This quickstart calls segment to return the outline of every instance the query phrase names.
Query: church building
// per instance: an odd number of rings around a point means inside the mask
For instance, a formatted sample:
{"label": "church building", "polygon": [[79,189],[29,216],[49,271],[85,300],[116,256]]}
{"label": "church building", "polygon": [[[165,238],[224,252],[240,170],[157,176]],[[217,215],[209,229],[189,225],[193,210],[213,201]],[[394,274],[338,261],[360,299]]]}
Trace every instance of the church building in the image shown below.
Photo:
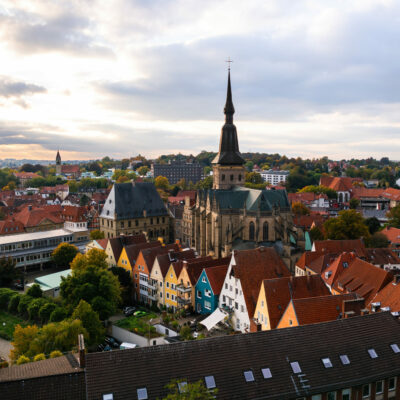
{"label": "church building", "polygon": [[221,133],[219,151],[213,162],[213,189],[198,191],[196,204],[192,206],[186,201],[183,219],[193,225],[190,230],[192,236],[186,244],[195,248],[200,256],[210,255],[214,257],[226,257],[235,249],[248,249],[260,246],[274,246],[285,261],[288,267],[292,266],[291,256],[294,237],[292,216],[286,190],[258,190],[245,187],[245,162],[239,150],[237,131],[233,121],[234,110],[229,70],[226,104],[224,109],[225,121]]}

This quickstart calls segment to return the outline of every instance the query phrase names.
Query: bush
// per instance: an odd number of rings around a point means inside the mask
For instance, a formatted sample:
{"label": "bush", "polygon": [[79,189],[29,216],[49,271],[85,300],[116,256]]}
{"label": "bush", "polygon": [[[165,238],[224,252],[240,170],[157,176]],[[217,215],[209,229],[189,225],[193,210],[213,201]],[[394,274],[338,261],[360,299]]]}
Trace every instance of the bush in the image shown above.
{"label": "bush", "polygon": [[193,338],[190,327],[186,326],[183,326],[180,331],[180,336],[185,340],[192,340]]}
{"label": "bush", "polygon": [[32,301],[31,302],[28,307],[28,311],[29,319],[31,320],[35,320],[39,318],[39,311],[41,307],[47,303],[46,299],[41,298],[37,298]]}
{"label": "bush", "polygon": [[58,307],[54,309],[54,310],[50,315],[49,322],[59,322],[67,318],[68,314],[67,314],[66,310],[60,307]]}
{"label": "bush", "polygon": [[54,358],[61,357],[63,355],[61,351],[57,350],[55,350],[51,352],[49,358]]}
{"label": "bush", "polygon": [[6,361],[2,361],[4,362],[0,362],[0,369],[3,368],[7,368],[9,365],[10,364]]}
{"label": "bush", "polygon": [[19,365],[27,363],[29,363],[31,360],[27,357],[23,355],[21,355],[17,360],[16,364]]}
{"label": "bush", "polygon": [[30,296],[26,295],[22,295],[18,305],[18,313],[22,316],[28,317],[28,308],[30,304],[33,300],[34,298]]}
{"label": "bush", "polygon": [[45,360],[46,358],[45,354],[44,353],[40,353],[36,355],[35,356],[33,360],[33,361],[37,362],[35,361]]}
{"label": "bush", "polygon": [[7,310],[8,304],[12,296],[17,293],[16,291],[6,288],[0,288],[0,309],[4,310],[5,311]]}
{"label": "bush", "polygon": [[39,311],[39,317],[42,323],[48,322],[53,311],[58,307],[56,304],[49,302],[43,305],[42,305]]}
{"label": "bush", "polygon": [[26,294],[34,298],[38,298],[42,297],[43,292],[41,288],[40,289],[40,285],[36,283],[37,284],[32,285],[29,289]]}
{"label": "bush", "polygon": [[18,310],[19,303],[22,296],[21,294],[15,293],[10,299],[8,305],[8,311],[13,314],[16,314]]}
{"label": "bush", "polygon": [[178,321],[175,320],[171,322],[171,326],[176,330],[179,326],[179,325]]}

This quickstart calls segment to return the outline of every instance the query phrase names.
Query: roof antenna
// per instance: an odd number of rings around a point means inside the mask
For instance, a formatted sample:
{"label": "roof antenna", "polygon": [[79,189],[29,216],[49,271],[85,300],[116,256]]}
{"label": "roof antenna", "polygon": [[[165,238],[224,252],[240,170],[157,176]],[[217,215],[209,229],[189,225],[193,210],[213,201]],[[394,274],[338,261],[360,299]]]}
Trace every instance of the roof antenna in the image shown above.
{"label": "roof antenna", "polygon": [[231,64],[233,61],[229,56],[228,58],[225,62],[229,63],[228,64],[228,71],[230,71],[231,65]]}

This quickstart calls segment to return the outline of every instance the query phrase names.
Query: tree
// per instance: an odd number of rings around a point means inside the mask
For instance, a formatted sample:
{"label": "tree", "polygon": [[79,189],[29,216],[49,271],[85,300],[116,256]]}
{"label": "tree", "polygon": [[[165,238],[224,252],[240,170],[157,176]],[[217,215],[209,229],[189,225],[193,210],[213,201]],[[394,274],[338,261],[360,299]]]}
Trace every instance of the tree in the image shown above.
{"label": "tree", "polygon": [[355,209],[359,206],[360,202],[357,198],[351,198],[349,203],[350,209]]}
{"label": "tree", "polygon": [[19,302],[18,307],[18,314],[19,314],[24,317],[27,317],[28,315],[28,308],[30,304],[33,300],[34,298],[28,295],[22,295]]}
{"label": "tree", "polygon": [[387,213],[388,221],[389,226],[400,228],[400,205],[399,205],[395,207],[394,207]]}
{"label": "tree", "polygon": [[140,176],[144,176],[149,172],[149,168],[146,166],[142,166],[137,169],[137,171]]}
{"label": "tree", "polygon": [[7,258],[5,257],[1,257],[0,260],[0,286],[7,286],[11,284],[17,277],[18,276],[18,272],[15,267],[16,263],[11,257]]}
{"label": "tree", "polygon": [[389,241],[385,235],[379,232],[376,232],[366,240],[366,247],[371,248],[386,248],[388,247],[390,242]]}
{"label": "tree", "polygon": [[39,317],[42,323],[48,322],[52,313],[58,307],[55,303],[51,303],[49,302],[45,304],[41,306],[41,307],[39,310]]}
{"label": "tree", "polygon": [[341,240],[346,239],[350,239],[369,238],[369,232],[368,228],[365,224],[361,214],[353,210],[344,210],[339,212],[339,216],[335,218],[330,218],[324,223],[324,227],[326,234],[327,239]]}
{"label": "tree", "polygon": [[372,217],[365,219],[365,223],[367,226],[369,230],[370,234],[374,234],[376,232],[380,229],[380,224],[379,220],[375,217]]}
{"label": "tree", "polygon": [[84,270],[87,266],[92,265],[96,266],[96,267],[104,269],[108,269],[108,265],[106,261],[107,256],[104,250],[96,249],[91,249],[85,254],[80,254],[80,253],[76,256],[71,264],[71,270]]}
{"label": "tree", "polygon": [[155,187],[158,189],[168,190],[169,186],[169,182],[167,178],[163,176],[157,176],[154,181]]}
{"label": "tree", "polygon": [[78,305],[75,309],[71,318],[80,320],[88,333],[88,345],[100,343],[103,339],[104,335],[104,329],[99,318],[99,315],[92,309],[91,305],[84,300],[81,300]]}
{"label": "tree", "polygon": [[315,186],[317,185],[308,185],[299,190],[298,192],[302,193],[303,192],[311,192],[317,194],[325,194],[331,199],[336,199],[337,197],[337,192],[334,190],[325,186],[321,185]]}
{"label": "tree", "polygon": [[34,362],[44,360],[46,359],[46,357],[44,353],[40,353],[35,355],[33,360]]}
{"label": "tree", "polygon": [[207,389],[204,384],[201,380],[193,383],[186,382],[184,383],[179,380],[174,380],[165,386],[169,391],[170,393],[165,397],[161,400],[214,400],[219,389]]}
{"label": "tree", "polygon": [[117,276],[121,287],[121,296],[124,304],[130,304],[132,300],[132,293],[133,285],[132,278],[130,274],[126,269],[119,267],[113,267],[110,269],[113,274]]}
{"label": "tree", "polygon": [[17,313],[20,300],[22,297],[22,295],[18,293],[14,293],[16,294],[12,295],[9,301],[8,306],[8,312],[12,313],[13,314]]}
{"label": "tree", "polygon": [[31,321],[39,319],[39,314],[40,308],[48,302],[46,299],[42,298],[37,298],[32,300],[27,309],[29,318]]}
{"label": "tree", "polygon": [[9,302],[12,296],[17,293],[15,291],[8,288],[0,288],[0,309],[5,310],[7,310]]}
{"label": "tree", "polygon": [[180,330],[180,336],[185,340],[192,340],[193,338],[190,327],[186,325],[184,325]]}
{"label": "tree", "polygon": [[42,297],[43,292],[41,288],[40,289],[40,285],[36,283],[37,284],[34,284],[28,289],[27,294],[28,295],[34,298],[38,298]]}
{"label": "tree", "polygon": [[104,232],[101,231],[97,229],[96,230],[92,230],[90,233],[90,238],[91,240],[95,240],[104,239]]}
{"label": "tree", "polygon": [[36,325],[29,325],[23,328],[22,326],[18,324],[15,327],[13,335],[12,347],[10,354],[10,358],[15,361],[22,355],[23,355],[29,351],[29,347],[31,343],[38,333],[39,329]]}
{"label": "tree", "polygon": [[293,214],[297,216],[304,215],[309,215],[310,213],[310,209],[300,202],[294,202],[292,205],[292,210]]}
{"label": "tree", "polygon": [[324,238],[324,235],[320,228],[318,226],[314,226],[314,227],[310,229],[310,237],[312,241],[321,240],[325,239]]}
{"label": "tree", "polygon": [[245,182],[247,182],[257,184],[264,184],[264,181],[262,177],[259,173],[255,172],[246,172],[245,178]]}
{"label": "tree", "polygon": [[49,322],[59,322],[67,318],[68,314],[66,310],[64,308],[57,306],[51,313],[49,318]]}
{"label": "tree", "polygon": [[29,363],[31,361],[30,358],[27,357],[23,355],[21,355],[18,359],[16,363],[17,365],[21,365],[27,363]]}
{"label": "tree", "polygon": [[54,251],[53,250],[52,257],[52,261],[59,267],[69,267],[70,264],[78,253],[79,252],[77,247],[71,244],[67,243],[60,243]]}
{"label": "tree", "polygon": [[49,356],[49,358],[54,358],[61,357],[63,355],[62,352],[59,351],[59,350],[55,350],[51,352]]}

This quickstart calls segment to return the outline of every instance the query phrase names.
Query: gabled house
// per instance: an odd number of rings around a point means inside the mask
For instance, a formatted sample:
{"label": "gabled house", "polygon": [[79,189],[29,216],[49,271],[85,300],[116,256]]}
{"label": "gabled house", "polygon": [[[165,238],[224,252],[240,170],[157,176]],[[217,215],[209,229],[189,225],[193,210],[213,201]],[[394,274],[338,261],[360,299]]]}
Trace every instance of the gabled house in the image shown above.
{"label": "gabled house", "polygon": [[[373,307],[375,311],[380,310],[385,310],[393,312],[400,312],[400,285],[399,280],[395,278],[393,281],[382,288],[369,303],[368,306],[372,311]],[[372,306],[374,303],[375,307]]]}
{"label": "gabled house", "polygon": [[[336,320],[337,319],[342,316],[343,303],[348,300],[354,300],[358,297],[353,292],[348,294],[334,295],[319,297],[314,297],[295,299],[291,299],[280,320],[277,326],[277,329],[299,326],[309,324],[313,324]],[[364,306],[364,300],[362,300],[362,309]]]}
{"label": "gabled house", "polygon": [[290,272],[274,248],[259,247],[258,249],[234,251],[231,257],[230,263],[220,295],[219,302],[219,307],[229,311],[231,315],[231,321],[235,330],[245,333],[256,329],[253,319],[254,314],[262,281],[265,279],[270,279],[290,276]]}
{"label": "gabled house", "polygon": [[218,307],[219,301],[219,297],[226,275],[228,269],[229,263],[225,263],[227,264],[203,269],[199,278],[195,286],[195,311],[200,314],[210,314]]}
{"label": "gabled house", "polygon": [[330,292],[319,275],[308,275],[296,277],[291,276],[272,279],[266,279],[262,281],[254,313],[254,320],[257,330],[268,330],[276,328],[291,299],[297,299],[313,297],[329,296]]}
{"label": "gabled house", "polygon": [[158,254],[154,261],[152,270],[150,276],[149,286],[155,289],[155,294],[157,305],[160,308],[165,305],[165,277],[172,262],[179,260],[189,260],[195,258],[195,251],[191,249],[187,249],[180,252],[169,251],[169,252],[165,254]]}
{"label": "gabled house", "polygon": [[124,236],[124,235],[109,239],[106,249],[107,258],[107,262],[110,267],[117,266],[117,264],[123,248],[126,245],[141,243],[146,243],[146,238],[144,234],[140,234],[138,235]]}
{"label": "gabled house", "polygon": [[321,253],[325,254],[329,253],[333,254],[337,254],[341,253],[345,251],[350,251],[355,253],[358,257],[362,258],[366,257],[366,249],[364,244],[361,239],[355,239],[353,240],[347,239],[345,240],[318,240],[313,243],[312,251]]}
{"label": "gabled house", "polygon": [[321,276],[325,283],[331,291],[333,285],[341,274],[348,268],[350,263],[356,258],[355,254],[351,252],[344,252],[337,257],[329,266],[325,271],[321,272]]}

